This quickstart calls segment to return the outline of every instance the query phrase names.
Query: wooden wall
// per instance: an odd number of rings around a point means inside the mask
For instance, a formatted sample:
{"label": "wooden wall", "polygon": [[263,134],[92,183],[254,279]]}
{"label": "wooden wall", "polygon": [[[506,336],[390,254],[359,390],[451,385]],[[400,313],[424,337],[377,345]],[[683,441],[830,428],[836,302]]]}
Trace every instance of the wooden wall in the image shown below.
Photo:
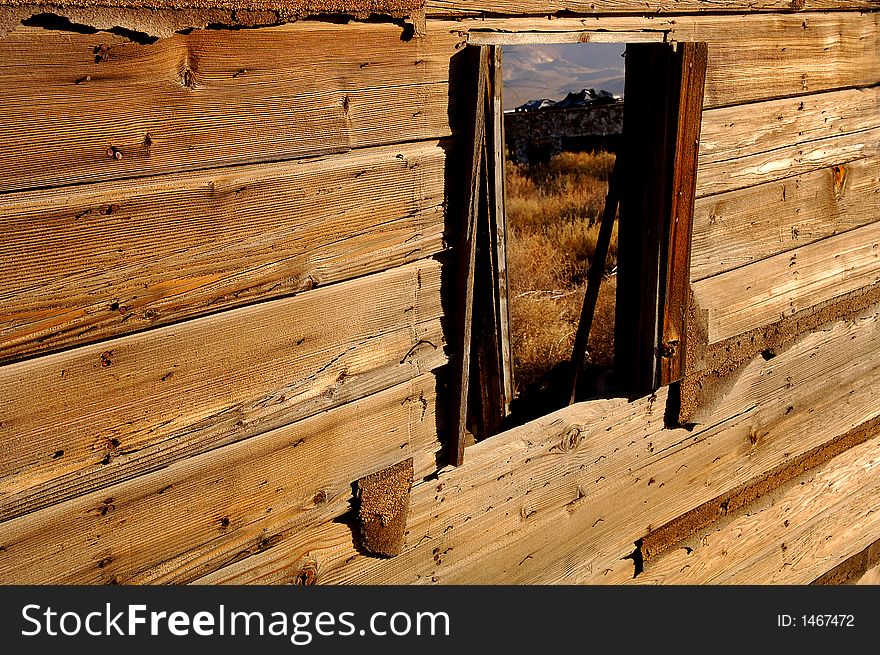
{"label": "wooden wall", "polygon": [[[0,40],[3,85],[0,89],[0,300],[0,581],[81,583],[810,582],[869,558],[880,533],[876,496],[880,416],[880,15],[872,2],[766,2],[551,3],[528,0],[486,6],[470,2],[429,2],[425,33],[391,22],[304,22],[250,30],[187,30],[146,46],[106,32],[87,34],[20,26]],[[469,447],[462,468],[443,467],[449,399],[445,387],[455,252],[448,247],[457,231],[464,99],[471,83],[457,56],[472,31],[595,31],[709,43],[709,64],[701,140],[691,276],[697,349],[683,384],[644,398],[584,402]],[[361,554],[353,536],[352,484],[361,477],[411,457],[416,465],[405,551],[398,558],[380,559]],[[668,403],[679,404],[690,426],[670,425]]]}

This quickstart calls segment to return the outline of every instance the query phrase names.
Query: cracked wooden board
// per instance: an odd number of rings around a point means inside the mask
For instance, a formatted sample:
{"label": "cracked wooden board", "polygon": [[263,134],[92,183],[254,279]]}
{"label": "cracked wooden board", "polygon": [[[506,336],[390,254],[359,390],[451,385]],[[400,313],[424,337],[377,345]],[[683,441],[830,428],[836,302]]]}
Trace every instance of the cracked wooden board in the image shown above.
{"label": "cracked wooden board", "polygon": [[372,14],[406,15],[424,6],[424,0],[51,0],[47,3],[36,0],[0,0],[0,7],[9,6],[43,6],[55,9],[67,7],[111,7],[121,9],[137,9],[166,10],[186,9],[243,11],[268,11],[292,18],[316,14],[344,14],[366,17]]}
{"label": "cracked wooden board", "polygon": [[[341,24],[309,22],[252,30],[196,30],[144,45],[107,31],[90,34],[22,27],[0,39],[0,59],[17,63],[4,69],[5,91],[0,91],[0,119],[6,128],[0,135],[0,149],[17,155],[6,158],[0,177],[0,192],[128,178],[230,165],[285,160],[347,151],[353,148],[450,136],[449,93],[450,60],[461,37],[441,31],[428,38],[402,40],[402,27],[386,23]],[[28,156],[20,156],[25,142]]]}
{"label": "cracked wooden board", "polygon": [[249,303],[300,292],[376,272],[437,253],[444,248],[444,176],[447,144],[431,142],[364,150],[312,160],[261,165],[50,190],[0,195],[0,298],[0,363],[118,336]]}
{"label": "cracked wooden board", "polygon": [[700,144],[699,173],[697,183],[697,197],[706,196],[751,186],[878,154],[880,140],[880,87],[839,91],[711,110],[704,113]]}
{"label": "cracked wooden board", "polygon": [[876,9],[876,3],[870,0],[658,0],[437,0],[427,0],[425,4],[428,16],[465,16],[477,14],[587,14],[605,15],[619,13],[629,14],[640,13],[655,15],[713,12],[747,13],[776,12]]}
{"label": "cracked wooden board", "polygon": [[799,174],[830,166],[844,165],[856,160],[880,155],[880,128],[878,128],[815,141],[799,142],[792,136],[792,144],[769,152],[763,152],[739,159],[701,166],[699,186],[704,196],[742,188]]}
{"label": "cracked wooden board", "polygon": [[880,282],[880,222],[874,223],[785,252],[743,267],[701,280],[692,285],[695,302],[708,316],[708,344],[718,343],[757,328],[770,325],[811,307]]}
{"label": "cracked wooden board", "polygon": [[744,266],[850,230],[880,220],[880,157],[872,156],[739,190],[698,199],[695,206],[691,276],[693,282]]}
{"label": "cracked wooden board", "polygon": [[[171,464],[165,468],[0,524],[0,579],[5,583],[118,583],[185,582],[204,575],[249,553],[262,551],[302,527],[328,521],[346,510],[352,481],[409,457],[415,457],[416,476],[424,476],[434,468],[434,455],[439,448],[435,411],[435,377],[429,373],[371,396],[262,435]],[[352,432],[358,435],[356,457],[351,439]],[[157,517],[161,517],[161,529],[157,529]]]}
{"label": "cracked wooden board", "polygon": [[0,439],[5,445],[0,464],[0,518],[6,519],[154,470],[205,451],[294,422],[410,379],[446,363],[439,288],[441,267],[437,261],[426,260],[289,299],[260,304],[6,366],[0,368],[0,394],[4,399],[0,423]]}
{"label": "cracked wooden board", "polygon": [[880,372],[877,308],[852,321],[841,321],[808,336],[770,361],[757,358],[739,380],[720,415],[726,418],[716,425],[697,431],[662,428],[666,391],[630,404],[623,401],[597,401],[576,405],[468,448],[465,467],[440,472],[439,478],[413,487],[407,549],[390,564],[350,555],[324,564],[322,582],[393,583],[426,582],[457,583],[498,582],[523,583],[620,582],[633,575],[633,562],[621,559],[633,550],[635,541],[663,524],[736,486],[760,479],[766,472],[876,417]]}

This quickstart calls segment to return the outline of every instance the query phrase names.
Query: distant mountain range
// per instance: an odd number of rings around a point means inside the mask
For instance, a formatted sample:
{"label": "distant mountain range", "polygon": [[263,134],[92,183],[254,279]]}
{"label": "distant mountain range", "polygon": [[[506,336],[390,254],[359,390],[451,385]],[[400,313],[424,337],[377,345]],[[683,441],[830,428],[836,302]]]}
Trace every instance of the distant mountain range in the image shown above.
{"label": "distant mountain range", "polygon": [[603,89],[614,94],[622,94],[624,90],[624,79],[625,67],[623,55],[625,44],[600,44],[588,43],[532,46],[504,46],[503,51],[504,93],[504,106],[507,111],[534,99],[547,98],[558,100],[564,98],[567,93],[587,88]]}

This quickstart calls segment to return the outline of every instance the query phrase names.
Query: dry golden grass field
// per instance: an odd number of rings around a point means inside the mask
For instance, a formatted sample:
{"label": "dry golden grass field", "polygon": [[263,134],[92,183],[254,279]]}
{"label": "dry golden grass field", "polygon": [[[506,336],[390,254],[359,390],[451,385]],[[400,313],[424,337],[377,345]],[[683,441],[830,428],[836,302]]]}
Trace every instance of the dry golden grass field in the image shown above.
{"label": "dry golden grass field", "polygon": [[[570,358],[586,286],[587,273],[594,254],[608,183],[615,157],[613,153],[571,153],[565,152],[542,164],[506,163],[506,209],[508,228],[509,307],[516,393],[539,385],[552,368]],[[588,364],[601,367],[611,366],[613,352],[615,277],[609,274],[616,265],[617,230],[615,226],[588,348]]]}

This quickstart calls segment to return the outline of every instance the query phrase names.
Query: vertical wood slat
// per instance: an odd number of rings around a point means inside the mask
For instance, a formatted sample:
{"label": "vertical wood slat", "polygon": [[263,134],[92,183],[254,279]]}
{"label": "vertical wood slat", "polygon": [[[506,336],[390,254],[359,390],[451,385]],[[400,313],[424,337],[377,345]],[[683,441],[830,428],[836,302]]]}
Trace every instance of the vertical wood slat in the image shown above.
{"label": "vertical wood slat", "polygon": [[474,270],[474,324],[472,349],[476,354],[476,365],[470,376],[470,383],[475,387],[469,398],[473,404],[468,413],[469,422],[477,440],[498,434],[507,415],[512,397],[512,384],[507,293],[504,199],[504,175],[501,46],[489,46],[488,76],[485,139],[486,139],[484,173],[481,177],[481,202],[478,218],[476,260]]}
{"label": "vertical wood slat", "polygon": [[492,46],[490,61],[492,90],[490,100],[490,108],[492,124],[492,147],[490,151],[492,170],[492,192],[493,206],[490,212],[489,228],[494,260],[494,289],[497,319],[498,343],[502,398],[502,416],[508,415],[513,393],[513,371],[509,321],[506,244],[507,230],[505,204],[505,178],[506,174],[503,95],[502,46]]}
{"label": "vertical wood slat", "polygon": [[699,131],[706,65],[706,45],[693,43],[669,44],[629,44],[627,48],[623,146],[625,189],[621,204],[618,255],[618,285],[615,336],[615,368],[633,392],[648,392],[681,378],[689,294],[689,264]]}
{"label": "vertical wood slat", "polygon": [[624,192],[621,200],[618,237],[618,280],[615,327],[615,368],[627,390],[641,393],[657,387],[658,371],[656,364],[659,333],[658,325],[661,233],[662,218],[668,207],[665,191],[668,187],[670,163],[669,153],[668,108],[672,46],[668,44],[628,44],[626,51],[625,94],[622,155],[624,162]]}
{"label": "vertical wood slat", "polygon": [[[494,198],[492,194],[492,159],[488,141],[491,131],[491,122],[487,127],[487,146],[484,150],[483,174],[481,178],[481,201],[478,218],[476,260],[474,270],[474,307],[473,322],[477,327],[473,331],[472,349],[476,353],[476,366],[472,367],[470,378],[473,390],[469,398],[473,404],[469,409],[468,416],[475,439],[480,440],[498,433],[505,415],[504,391],[502,384],[502,369],[499,308],[497,302],[497,289],[498,271],[494,255],[495,251],[492,236]],[[487,120],[491,121],[491,108],[487,108]]]}
{"label": "vertical wood slat", "polygon": [[676,73],[680,80],[672,178],[671,205],[666,253],[665,290],[663,297],[663,317],[660,365],[660,384],[664,386],[681,379],[684,375],[687,323],[691,292],[690,286],[691,250],[702,110],[708,55],[706,43],[681,43],[676,61]]}
{"label": "vertical wood slat", "polygon": [[485,130],[487,85],[488,81],[489,46],[468,46],[465,54],[477,58],[475,70],[476,88],[472,126],[472,147],[466,169],[467,177],[465,186],[467,194],[460,242],[457,251],[459,257],[456,301],[457,305],[457,331],[460,351],[457,361],[458,365],[453,382],[458,388],[453,405],[452,430],[455,447],[450,449],[451,463],[457,466],[463,464],[466,441],[471,353],[474,283],[479,212],[481,192],[481,181],[486,147]]}

